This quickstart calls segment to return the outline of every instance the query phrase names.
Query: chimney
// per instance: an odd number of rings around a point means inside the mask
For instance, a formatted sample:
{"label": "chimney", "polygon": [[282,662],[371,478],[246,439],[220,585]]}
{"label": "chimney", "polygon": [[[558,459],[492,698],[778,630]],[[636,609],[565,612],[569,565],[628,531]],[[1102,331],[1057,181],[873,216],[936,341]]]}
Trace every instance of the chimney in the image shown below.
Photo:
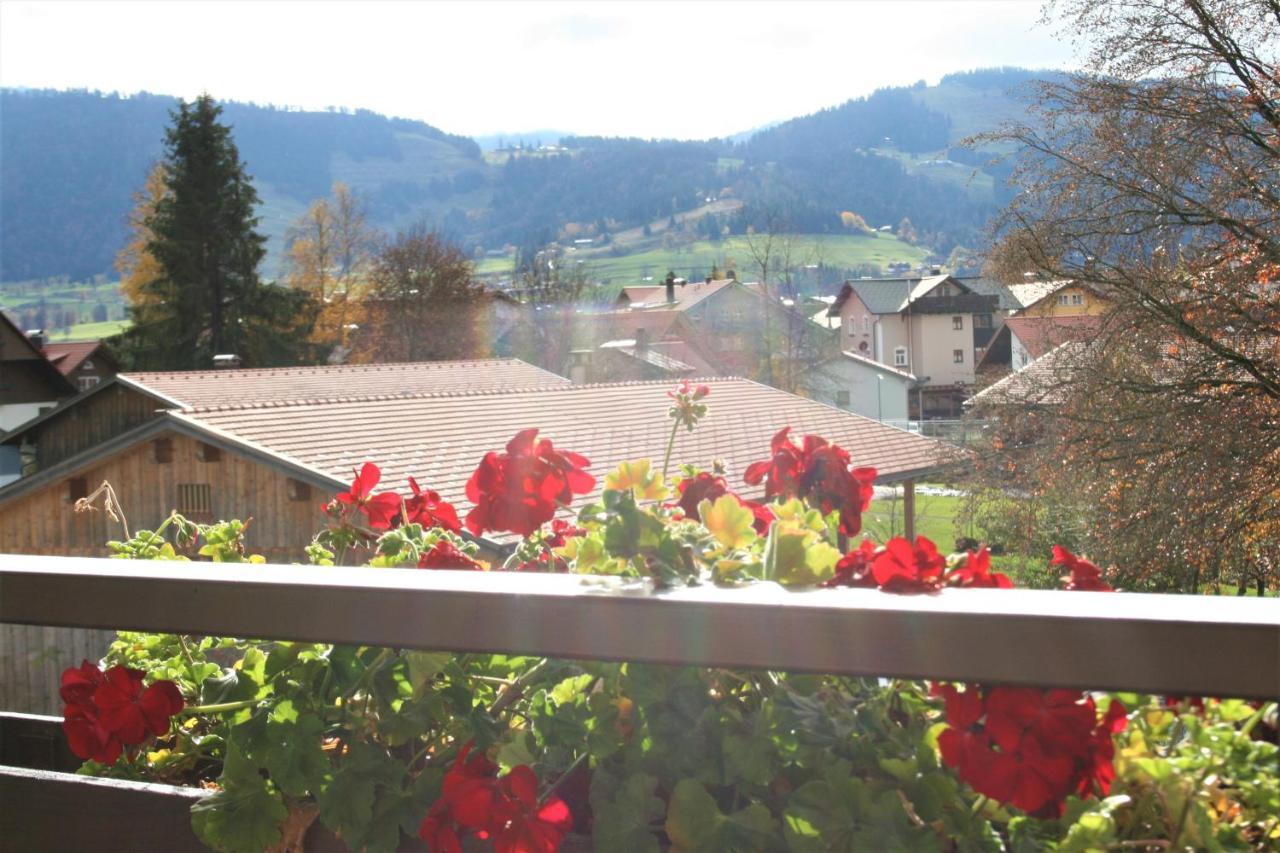
{"label": "chimney", "polygon": [[935,265],[930,268],[931,275],[939,275],[943,272],[941,266]]}
{"label": "chimney", "polygon": [[213,356],[213,367],[216,369],[233,369],[239,367],[241,363],[240,357],[235,354],[218,354]]}
{"label": "chimney", "polygon": [[705,278],[705,283],[708,284],[712,283],[713,279],[711,275],[709,273]]}
{"label": "chimney", "polygon": [[43,349],[46,343],[46,337],[43,329],[35,329],[26,331],[26,335],[30,343],[38,350]]}
{"label": "chimney", "polygon": [[671,304],[676,303],[675,292],[675,286],[676,278],[673,271],[669,271],[665,281],[666,303]]}
{"label": "chimney", "polygon": [[736,270],[730,269],[727,273],[727,278],[731,280],[736,280],[737,278],[736,274]]}
{"label": "chimney", "polygon": [[634,351],[637,353],[645,352],[648,348],[648,330],[645,328],[636,328],[634,335]]}

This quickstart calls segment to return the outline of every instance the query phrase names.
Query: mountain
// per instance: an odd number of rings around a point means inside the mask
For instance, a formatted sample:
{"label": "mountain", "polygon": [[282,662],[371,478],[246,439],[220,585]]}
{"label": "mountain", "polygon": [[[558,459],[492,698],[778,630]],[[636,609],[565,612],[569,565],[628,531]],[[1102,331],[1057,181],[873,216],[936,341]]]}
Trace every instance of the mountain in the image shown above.
{"label": "mountain", "polygon": [[[547,130],[474,141],[416,121],[357,111],[308,112],[227,102],[223,113],[262,199],[262,229],[269,238],[268,276],[276,273],[288,226],[337,181],[344,181],[367,200],[372,222],[389,230],[425,221],[477,252],[512,245],[531,247],[574,233],[600,236],[678,217],[685,234],[738,234],[779,221],[808,233],[841,233],[841,211],[855,212],[876,228],[909,219],[920,241],[943,256],[957,245],[980,246],[986,224],[1006,198],[1007,165],[990,165],[990,154],[956,149],[959,138],[1024,114],[1011,90],[1038,76],[1015,68],[948,75],[937,84],[885,89],[835,107],[723,140],[685,141],[578,137]],[[0,281],[109,274],[115,253],[125,240],[125,218],[151,164],[161,155],[163,132],[176,99],[151,93],[125,97],[91,92],[2,89],[0,93]],[[695,220],[680,215],[719,199],[736,202]]]}

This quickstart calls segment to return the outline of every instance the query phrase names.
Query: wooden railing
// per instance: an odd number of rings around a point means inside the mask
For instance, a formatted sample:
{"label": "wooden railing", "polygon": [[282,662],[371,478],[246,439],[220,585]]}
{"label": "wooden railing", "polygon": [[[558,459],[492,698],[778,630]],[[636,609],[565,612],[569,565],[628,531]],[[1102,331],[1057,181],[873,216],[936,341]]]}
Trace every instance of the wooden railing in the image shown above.
{"label": "wooden railing", "polygon": [[565,575],[200,564],[0,555],[0,622],[48,626],[111,628],[445,650],[520,653],[579,659],[626,660],[681,664],[1196,695],[1269,698],[1280,696],[1280,601],[1272,599],[1016,590],[949,590],[936,595],[905,596],[855,589],[790,592],[769,583],[730,589],[711,586],[656,592],[643,583]]}

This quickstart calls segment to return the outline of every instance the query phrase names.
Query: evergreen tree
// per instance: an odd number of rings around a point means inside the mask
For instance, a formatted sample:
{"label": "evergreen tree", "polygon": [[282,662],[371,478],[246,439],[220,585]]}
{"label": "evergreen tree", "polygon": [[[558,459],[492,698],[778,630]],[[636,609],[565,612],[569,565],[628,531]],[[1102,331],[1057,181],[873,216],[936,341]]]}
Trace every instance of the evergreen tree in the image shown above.
{"label": "evergreen tree", "polygon": [[133,325],[118,344],[128,365],[141,368],[194,369],[210,367],[214,354],[237,354],[249,366],[296,361],[316,313],[303,294],[274,292],[283,289],[261,283],[256,271],[265,254],[265,238],[257,232],[257,195],[242,163],[228,127],[218,120],[222,109],[206,94],[192,103],[180,102],[166,133],[163,169],[164,189],[144,218],[147,254],[154,260],[154,278],[141,284],[131,310]]}

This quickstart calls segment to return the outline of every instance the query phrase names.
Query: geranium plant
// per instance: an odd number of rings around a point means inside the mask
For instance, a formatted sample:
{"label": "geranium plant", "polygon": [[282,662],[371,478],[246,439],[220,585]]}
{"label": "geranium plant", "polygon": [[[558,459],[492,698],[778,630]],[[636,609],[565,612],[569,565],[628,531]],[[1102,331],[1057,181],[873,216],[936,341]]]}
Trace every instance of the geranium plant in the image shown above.
{"label": "geranium plant", "polygon": [[[1280,795],[1273,730],[1277,706],[1001,686],[937,684],[824,676],[122,632],[99,667],[88,662],[64,675],[66,734],[90,773],[205,785],[213,791],[193,808],[194,831],[213,848],[231,851],[290,849],[317,819],[355,850],[395,850],[404,836],[418,836],[437,852],[479,843],[500,851],[552,851],[576,837],[600,850],[1092,850],[1112,847],[1226,849],[1280,843]],[[325,526],[308,551],[313,573],[337,562],[408,568],[571,572],[645,578],[656,585],[772,582],[801,587],[861,586],[901,595],[1010,585],[984,548],[946,556],[928,539],[855,540],[872,495],[875,471],[851,466],[848,451],[813,435],[796,444],[782,428],[764,459],[740,473],[684,467],[671,477],[640,459],[604,473],[600,498],[570,517],[567,506],[596,485],[588,460],[529,428],[481,459],[465,491],[472,508],[463,516],[436,493],[410,479],[407,496],[387,488],[371,462],[324,508]],[[142,531],[110,546],[119,557],[248,561],[240,522],[198,525],[173,514],[158,531]],[[707,389],[685,385],[672,392],[673,431],[708,416]],[[1108,589],[1102,569],[1058,548],[1068,589]],[[507,532],[524,537],[500,566],[486,562],[468,533]],[[734,481],[764,485],[766,504],[735,494]]]}

